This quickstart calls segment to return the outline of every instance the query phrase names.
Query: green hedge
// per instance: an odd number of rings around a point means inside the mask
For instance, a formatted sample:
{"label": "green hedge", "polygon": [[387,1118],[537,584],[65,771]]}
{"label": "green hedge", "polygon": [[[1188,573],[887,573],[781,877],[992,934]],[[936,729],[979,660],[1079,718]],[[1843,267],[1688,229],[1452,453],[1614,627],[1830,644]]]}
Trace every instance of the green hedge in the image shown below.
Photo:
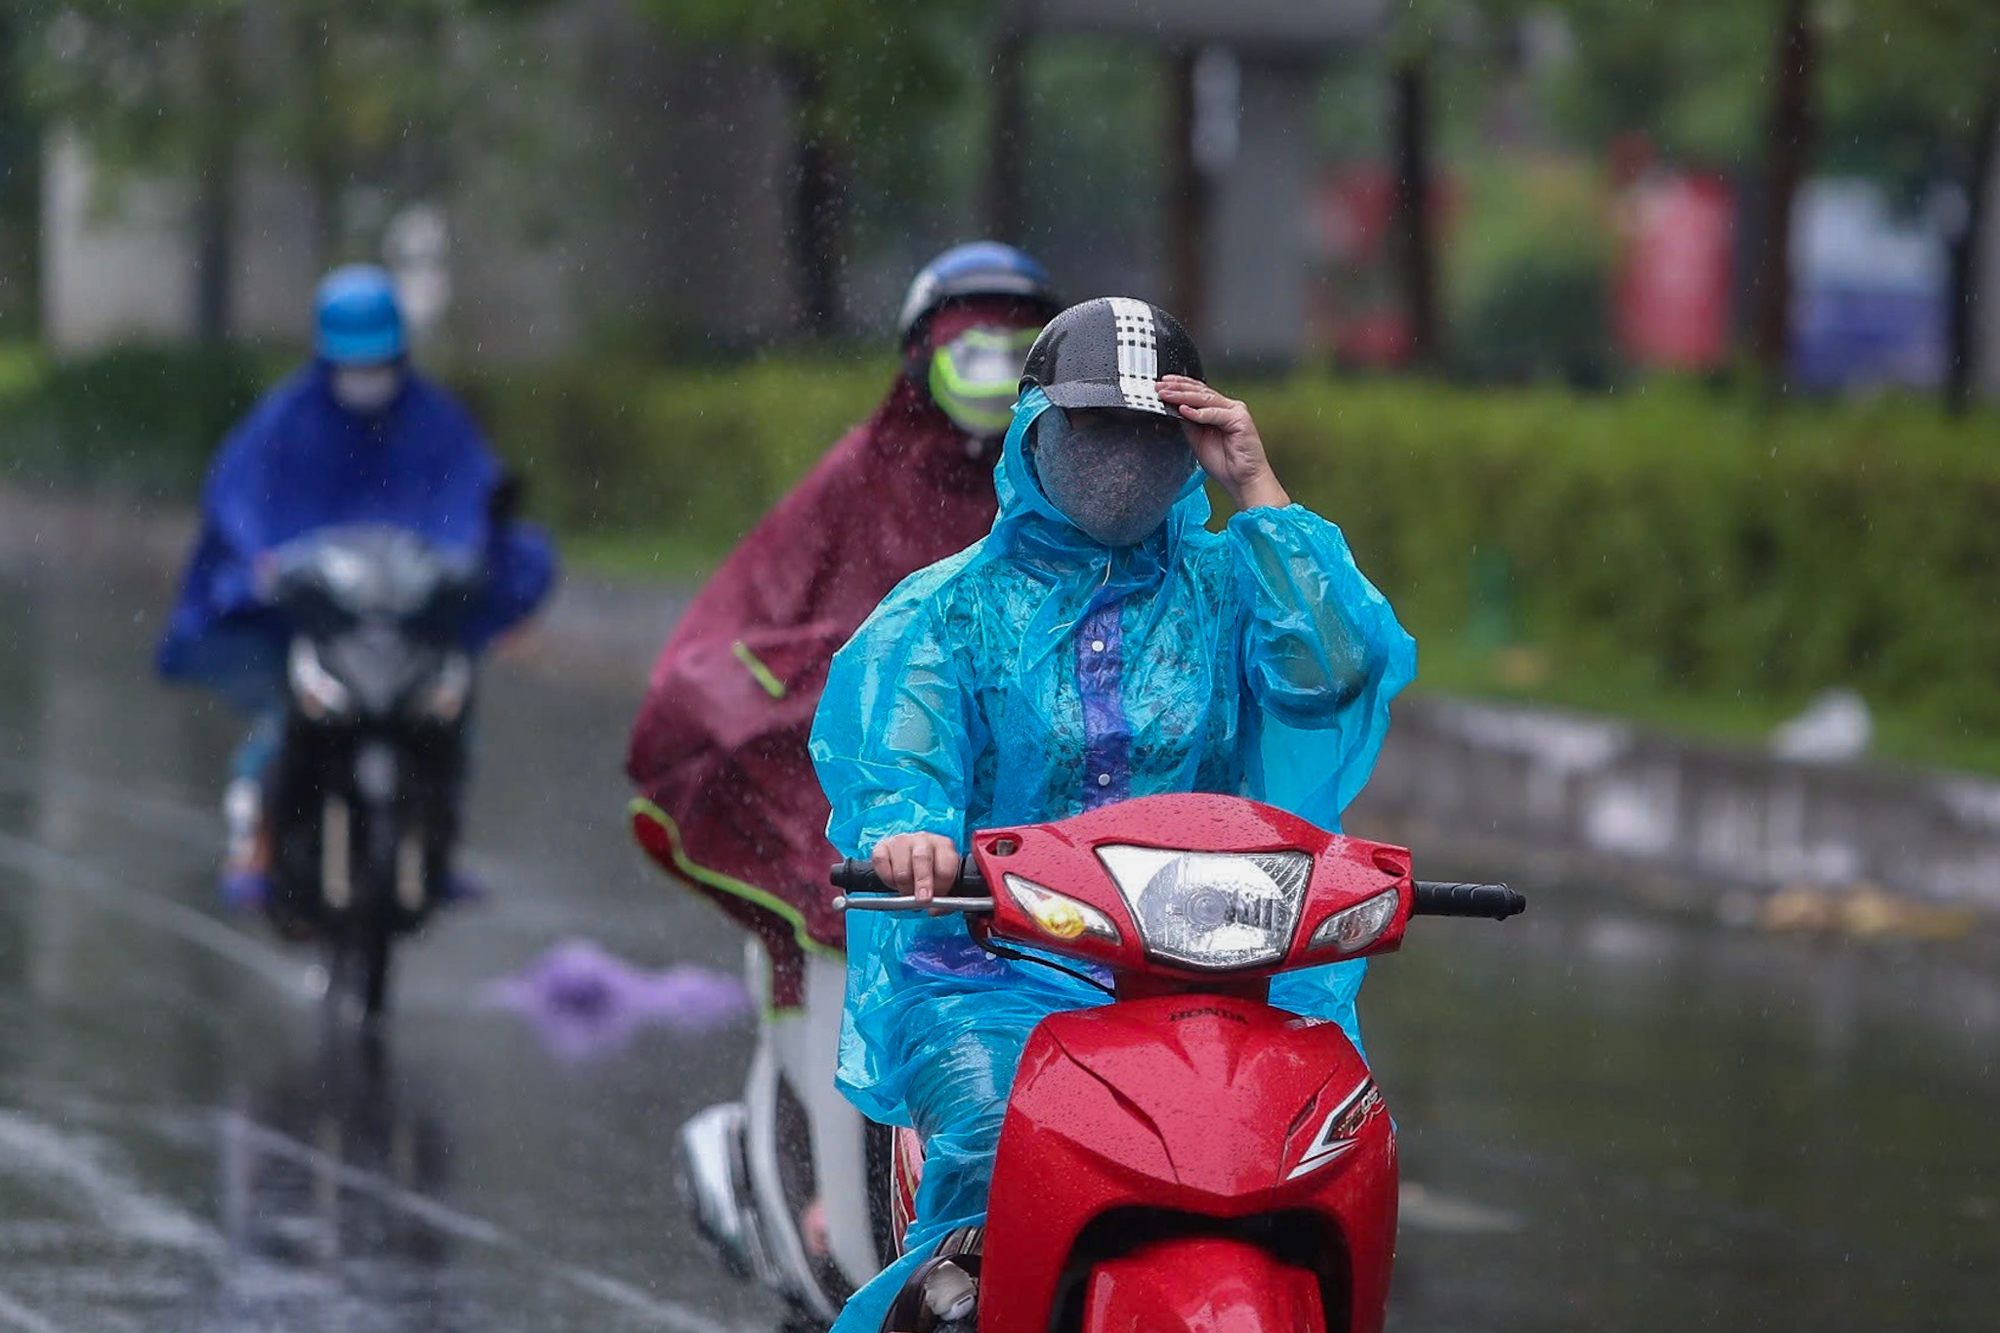
{"label": "green hedge", "polygon": [[1587,675],[1617,690],[1681,692],[1791,704],[1815,689],[1849,684],[1940,734],[2000,735],[2000,433],[1991,414],[1950,422],[1925,403],[1790,407],[1775,412],[1680,385],[1593,399],[1544,390],[1501,394],[1401,385],[1357,386],[1297,381],[1263,395],[1255,406],[1294,492],[1342,522],[1361,557],[1416,631],[1449,636],[1491,617],[1495,565],[1510,638],[1544,650],[1556,675]]}
{"label": "green hedge", "polygon": [[231,349],[200,351],[143,347],[123,349],[82,361],[53,362],[31,344],[0,345],[0,472],[14,480],[103,487],[173,500],[193,493],[216,442],[263,387],[283,371],[282,361]]}
{"label": "green hedge", "polygon": [[[1499,690],[1721,726],[1759,726],[1819,688],[1850,684],[1891,715],[1900,750],[1985,761],[2000,748],[2000,424],[1990,413],[1949,421],[1927,403],[1887,399],[1859,405],[1788,404],[1775,410],[1682,384],[1589,398],[1551,390],[1497,391],[1306,376],[1244,387],[1292,493],[1342,524],[1362,562],[1424,644],[1425,680],[1460,688]],[[557,526],[573,549],[686,575],[713,561],[840,432],[870,409],[894,371],[889,361],[835,364],[777,359],[726,368],[669,372],[597,367],[496,374],[459,383],[503,451],[531,477],[532,508]],[[189,495],[201,458],[268,366],[243,357],[194,366],[161,354],[129,354],[83,367],[53,368],[25,354],[0,352],[0,447],[15,474],[83,477]]]}
{"label": "green hedge", "polygon": [[892,361],[853,364],[775,360],[670,373],[598,367],[499,375],[459,386],[501,450],[529,477],[536,510],[567,531],[645,541],[656,537],[698,564],[712,563],[844,431],[868,412],[892,379]]}
{"label": "green hedge", "polygon": [[[1428,677],[1475,688],[1507,684],[1488,651],[1522,645],[1546,656],[1546,673],[1522,680],[1523,691],[1616,701],[1627,691],[1741,699],[1789,708],[1814,690],[1846,683],[1938,730],[2000,737],[2000,437],[1990,414],[1953,423],[1922,402],[1762,408],[1744,399],[1674,384],[1605,397],[1301,377],[1245,388],[1287,483],[1298,497],[1336,519],[1413,630],[1439,650],[1427,655]],[[887,362],[855,368],[773,361],[722,372],[556,376],[497,383],[484,394],[496,435],[531,474],[551,516],[568,531],[628,534],[627,552],[659,544],[681,562],[714,558],[847,425],[867,411],[893,371]]]}

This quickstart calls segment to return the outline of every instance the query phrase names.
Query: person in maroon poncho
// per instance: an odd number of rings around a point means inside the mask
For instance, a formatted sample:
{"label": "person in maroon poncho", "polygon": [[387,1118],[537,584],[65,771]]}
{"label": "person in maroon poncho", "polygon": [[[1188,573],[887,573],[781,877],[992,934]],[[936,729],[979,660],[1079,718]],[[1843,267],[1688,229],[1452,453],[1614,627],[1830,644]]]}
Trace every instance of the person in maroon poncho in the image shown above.
{"label": "person in maroon poncho", "polygon": [[824,838],[830,808],[807,755],[807,739],[831,657],[903,577],[965,547],[987,532],[996,512],[992,467],[1010,416],[1023,359],[1038,329],[1060,306],[1043,267],[1017,249],[990,241],[947,250],[916,276],[898,321],[905,364],[884,400],[749,532],[691,604],[661,652],[630,741],[626,771],[640,792],[631,817],[637,839],[668,872],[711,899],[762,940],[770,956],[772,1008],[797,1008],[806,951],[840,952],[845,937],[825,879],[834,854]]}

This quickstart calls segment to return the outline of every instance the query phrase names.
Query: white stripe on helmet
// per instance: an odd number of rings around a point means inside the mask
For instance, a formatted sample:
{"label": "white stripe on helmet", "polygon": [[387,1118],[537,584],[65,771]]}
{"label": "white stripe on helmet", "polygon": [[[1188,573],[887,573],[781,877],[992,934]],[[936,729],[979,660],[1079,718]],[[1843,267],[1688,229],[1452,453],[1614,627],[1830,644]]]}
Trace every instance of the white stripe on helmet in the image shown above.
{"label": "white stripe on helmet", "polygon": [[1130,298],[1108,297],[1113,312],[1116,332],[1120,395],[1128,408],[1166,414],[1168,410],[1157,394],[1158,366],[1157,332],[1151,306],[1146,302]]}

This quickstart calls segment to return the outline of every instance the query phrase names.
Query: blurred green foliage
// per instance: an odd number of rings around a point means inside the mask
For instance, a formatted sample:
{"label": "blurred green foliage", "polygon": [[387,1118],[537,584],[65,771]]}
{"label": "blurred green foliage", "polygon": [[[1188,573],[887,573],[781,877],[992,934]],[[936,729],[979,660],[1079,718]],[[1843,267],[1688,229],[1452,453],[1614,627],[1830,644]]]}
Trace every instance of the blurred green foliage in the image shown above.
{"label": "blurred green foliage", "polygon": [[35,122],[79,133],[108,175],[98,183],[98,207],[114,207],[122,177],[134,171],[181,177],[216,209],[212,224],[224,246],[239,221],[224,205],[241,170],[278,163],[311,188],[318,263],[378,253],[385,223],[405,203],[439,199],[462,162],[503,151],[517,171],[554,162],[544,85],[549,71],[531,22],[548,0],[286,0],[0,0],[0,20],[11,65],[6,79],[26,90],[17,109]]}
{"label": "blurred green foliage", "polygon": [[847,141],[920,122],[968,84],[972,71],[968,56],[982,38],[986,7],[978,0],[943,0],[917,7],[898,0],[782,0],[776,3],[746,4],[739,0],[638,0],[638,8],[659,23],[665,32],[686,41],[734,48],[770,59],[809,85],[795,111],[805,132]]}
{"label": "blurred green foliage", "polygon": [[[1851,684],[1880,710],[1893,749],[1905,754],[1992,764],[2000,752],[2000,453],[1992,414],[1952,420],[1928,404],[1898,398],[1765,410],[1748,397],[1662,381],[1614,394],[1582,395],[1550,387],[1500,391],[1310,375],[1232,388],[1248,397],[1292,494],[1343,525],[1362,563],[1421,641],[1424,684],[1547,699],[1723,731],[1759,729],[1823,687]],[[457,384],[504,454],[530,478],[530,510],[557,527],[568,549],[632,572],[686,579],[709,567],[842,432],[869,412],[896,373],[889,359],[833,362],[780,358],[705,369],[577,368],[480,375]],[[14,347],[0,350],[0,476],[93,484],[177,500],[191,497],[212,444],[278,368],[270,359],[133,351],[64,366]]]}
{"label": "blurred green foliage", "polygon": [[1630,0],[1559,0],[1553,7],[1568,25],[1571,58],[1561,61],[1545,94],[1556,126],[1575,142],[1599,149],[1621,134],[1642,129],[1668,156],[1689,162],[1713,164],[1755,158],[1762,141],[1769,94],[1766,84],[1781,7],[1775,0],[1679,0],[1675,3],[1634,3]]}
{"label": "blurred green foliage", "polygon": [[1618,354],[1609,326],[1613,240],[1605,221],[1610,205],[1606,186],[1587,162],[1550,157],[1513,164],[1475,163],[1464,173],[1466,219],[1453,230],[1446,253],[1452,369],[1481,379],[1508,381],[1551,379],[1577,385],[1600,386],[1614,376]]}
{"label": "blurred green foliage", "polygon": [[647,536],[663,539],[682,560],[711,565],[791,482],[804,473],[839,435],[870,411],[896,373],[892,359],[837,362],[778,357],[704,369],[653,371],[597,365],[493,376],[461,382],[460,389],[503,453],[530,479],[535,510],[565,532],[615,537],[615,548],[639,555]]}
{"label": "blurred green foliage", "polygon": [[219,439],[282,368],[274,359],[225,346],[213,349],[130,347],[80,361],[51,361],[36,344],[0,344],[0,477],[9,481],[100,488],[145,498],[181,500],[193,495]]}

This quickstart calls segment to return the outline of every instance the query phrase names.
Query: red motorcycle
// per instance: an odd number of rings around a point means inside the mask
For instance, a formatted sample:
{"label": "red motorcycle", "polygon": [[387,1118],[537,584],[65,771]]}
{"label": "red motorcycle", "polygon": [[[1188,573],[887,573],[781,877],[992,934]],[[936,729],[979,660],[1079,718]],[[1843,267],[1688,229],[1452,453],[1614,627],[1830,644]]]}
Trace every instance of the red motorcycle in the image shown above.
{"label": "red motorcycle", "polygon": [[[1411,915],[1511,917],[1526,900],[1504,886],[1413,882],[1406,849],[1328,833],[1279,809],[1231,796],[1171,795],[1132,800],[1054,823],[980,831],[954,889],[927,907],[966,914],[973,938],[990,947],[1022,946],[1106,966],[1114,980],[1114,1002],[1045,1018],[1028,1041],[1001,1131],[980,1268],[979,1333],[1374,1333],[1383,1323],[1395,1248],[1398,1173],[1394,1128],[1369,1069],[1338,1025],[1272,1008],[1267,997],[1274,974],[1397,950]],[[919,1167],[913,1136],[905,1135],[891,1183],[904,1221]],[[864,862],[845,862],[832,877],[845,894],[886,888]],[[914,897],[842,897],[845,910],[918,910]]]}

